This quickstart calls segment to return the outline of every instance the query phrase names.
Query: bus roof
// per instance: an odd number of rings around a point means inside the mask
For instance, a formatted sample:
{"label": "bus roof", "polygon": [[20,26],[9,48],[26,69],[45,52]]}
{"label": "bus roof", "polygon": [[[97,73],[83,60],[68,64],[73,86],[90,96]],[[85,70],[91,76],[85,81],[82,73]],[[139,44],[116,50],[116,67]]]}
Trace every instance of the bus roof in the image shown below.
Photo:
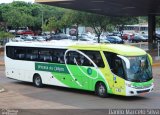
{"label": "bus roof", "polygon": [[[107,48],[108,52],[109,50],[118,54],[126,56],[135,56],[144,55],[147,53],[145,51],[141,49],[134,46],[127,45],[113,44],[111,45],[110,43],[108,46],[107,44]],[[105,46],[103,49],[105,50]]]}
{"label": "bus roof", "polygon": [[77,45],[72,45],[71,48],[86,50],[100,50],[104,51],[111,52],[121,55],[128,56],[137,56],[144,55],[147,53],[142,49],[138,48],[134,46],[127,45],[121,44],[93,44],[95,45],[91,44],[84,45],[80,44],[75,44]]}
{"label": "bus roof", "polygon": [[65,48],[84,50],[99,50],[111,52],[121,55],[128,56],[134,56],[145,55],[146,53],[145,51],[139,48],[132,46],[127,45],[113,44],[105,44],[91,43],[84,41],[86,42],[77,42],[63,41],[59,40],[61,41],[44,42],[31,42],[33,41],[27,42],[10,42],[5,45],[8,46],[13,46],[30,47],[39,47],[52,48],[67,49]]}

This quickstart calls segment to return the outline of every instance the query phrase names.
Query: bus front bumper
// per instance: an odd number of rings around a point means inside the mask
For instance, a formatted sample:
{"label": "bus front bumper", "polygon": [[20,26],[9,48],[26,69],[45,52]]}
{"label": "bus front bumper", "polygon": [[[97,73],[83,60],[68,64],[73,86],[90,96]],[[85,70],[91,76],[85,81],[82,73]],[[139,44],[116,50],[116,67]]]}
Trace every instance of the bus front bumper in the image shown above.
{"label": "bus front bumper", "polygon": [[154,87],[154,85],[149,86],[151,87],[138,89],[135,88],[126,86],[126,96],[130,96],[143,95],[147,94],[151,92],[152,92],[152,91]]}

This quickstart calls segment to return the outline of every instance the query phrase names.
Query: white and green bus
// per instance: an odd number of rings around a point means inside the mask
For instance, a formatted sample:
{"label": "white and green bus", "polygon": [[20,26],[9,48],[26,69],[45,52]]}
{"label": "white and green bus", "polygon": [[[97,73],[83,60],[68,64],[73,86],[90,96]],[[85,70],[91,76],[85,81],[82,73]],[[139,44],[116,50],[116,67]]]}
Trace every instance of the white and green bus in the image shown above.
{"label": "white and green bus", "polygon": [[96,94],[101,97],[105,97],[109,94],[113,94],[127,96],[131,96],[140,95],[152,92],[154,86],[153,82],[152,71],[152,60],[151,56],[141,49],[132,46],[113,44],[104,44],[88,43],[86,44],[70,42],[72,43],[60,42],[42,42],[41,43],[35,42],[18,42],[20,43],[13,42],[7,43],[5,49],[5,67],[6,77],[22,81],[31,82],[37,87],[42,87],[43,84],[59,86],[63,87],[95,91]]}

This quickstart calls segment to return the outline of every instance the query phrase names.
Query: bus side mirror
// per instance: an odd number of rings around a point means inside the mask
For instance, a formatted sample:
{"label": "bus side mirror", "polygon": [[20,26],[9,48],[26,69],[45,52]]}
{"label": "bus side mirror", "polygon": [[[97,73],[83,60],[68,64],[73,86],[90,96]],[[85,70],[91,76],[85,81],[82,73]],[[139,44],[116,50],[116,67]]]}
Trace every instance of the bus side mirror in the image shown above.
{"label": "bus side mirror", "polygon": [[150,54],[147,54],[151,65],[153,65],[153,60]]}

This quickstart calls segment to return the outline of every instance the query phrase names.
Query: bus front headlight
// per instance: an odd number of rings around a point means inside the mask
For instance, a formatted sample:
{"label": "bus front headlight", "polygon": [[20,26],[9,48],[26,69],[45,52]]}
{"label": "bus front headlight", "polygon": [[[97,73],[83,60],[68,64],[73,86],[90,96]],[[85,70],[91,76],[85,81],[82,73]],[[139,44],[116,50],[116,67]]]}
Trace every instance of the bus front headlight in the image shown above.
{"label": "bus front headlight", "polygon": [[129,83],[126,83],[127,88],[128,87],[132,87],[133,86]]}

